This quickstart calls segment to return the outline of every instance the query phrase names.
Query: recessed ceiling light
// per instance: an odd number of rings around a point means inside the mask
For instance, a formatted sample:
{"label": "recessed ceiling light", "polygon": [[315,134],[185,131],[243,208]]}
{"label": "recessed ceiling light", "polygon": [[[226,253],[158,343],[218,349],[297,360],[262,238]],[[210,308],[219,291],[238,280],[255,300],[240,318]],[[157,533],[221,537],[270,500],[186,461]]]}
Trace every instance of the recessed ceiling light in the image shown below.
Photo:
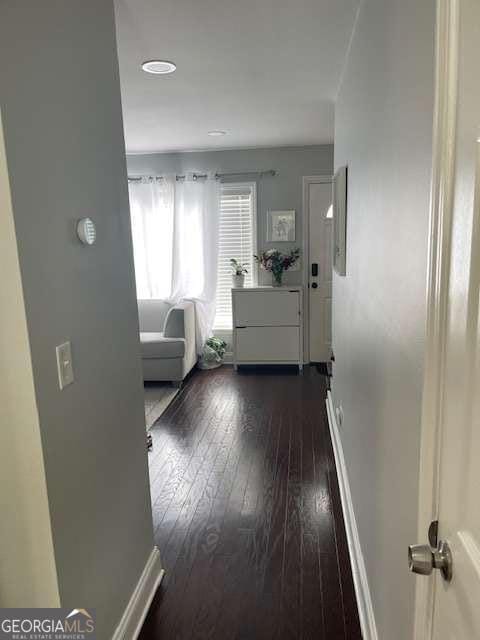
{"label": "recessed ceiling light", "polygon": [[153,74],[168,74],[173,73],[176,69],[176,65],[172,62],[168,61],[156,60],[148,60],[141,64],[142,68],[145,72]]}
{"label": "recessed ceiling light", "polygon": [[218,130],[213,130],[208,132],[208,135],[214,137],[218,137],[226,135],[227,132],[226,131]]}

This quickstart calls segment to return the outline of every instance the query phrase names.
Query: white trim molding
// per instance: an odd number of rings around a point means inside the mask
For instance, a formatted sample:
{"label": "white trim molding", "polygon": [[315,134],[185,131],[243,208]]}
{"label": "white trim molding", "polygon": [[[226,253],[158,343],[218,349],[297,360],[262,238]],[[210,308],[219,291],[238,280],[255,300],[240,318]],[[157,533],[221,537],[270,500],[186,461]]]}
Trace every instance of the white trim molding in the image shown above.
{"label": "white trim molding", "polygon": [[138,637],[152,601],[163,577],[164,571],[161,565],[160,553],[157,547],[154,547],[148,559],[144,569],[136,586],[132,594],[120,621],[113,635],[112,640],[136,640]]}
{"label": "white trim molding", "polygon": [[[438,518],[440,444],[443,407],[443,393],[445,370],[445,338],[447,323],[455,168],[455,151],[458,85],[459,7],[458,0],[437,0],[436,10],[435,61],[435,96],[433,126],[433,149],[430,208],[428,270],[427,281],[427,308],[426,341],[423,388],[419,477],[418,541],[426,538],[430,522]],[[433,636],[433,610],[436,581],[417,578],[416,588],[414,640],[430,640]]]}
{"label": "white trim molding", "polygon": [[336,419],[331,392],[328,390],[326,402],[328,421],[334,453],[347,539],[359,616],[363,640],[378,640],[375,618],[363,555],[358,532],[342,444],[338,426]]}

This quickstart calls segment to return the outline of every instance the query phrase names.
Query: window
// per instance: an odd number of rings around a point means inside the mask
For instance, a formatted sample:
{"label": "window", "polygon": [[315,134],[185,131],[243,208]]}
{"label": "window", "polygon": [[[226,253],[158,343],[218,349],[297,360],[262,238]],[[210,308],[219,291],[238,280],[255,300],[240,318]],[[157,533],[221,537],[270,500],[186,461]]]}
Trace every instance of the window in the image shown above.
{"label": "window", "polygon": [[219,253],[218,266],[218,280],[217,284],[215,329],[231,330],[232,326],[232,316],[231,297],[232,277],[230,259],[235,258],[241,263],[245,263],[248,272],[245,278],[245,286],[250,286],[256,284],[256,266],[252,255],[256,252],[256,183],[233,184],[221,184],[220,206]]}

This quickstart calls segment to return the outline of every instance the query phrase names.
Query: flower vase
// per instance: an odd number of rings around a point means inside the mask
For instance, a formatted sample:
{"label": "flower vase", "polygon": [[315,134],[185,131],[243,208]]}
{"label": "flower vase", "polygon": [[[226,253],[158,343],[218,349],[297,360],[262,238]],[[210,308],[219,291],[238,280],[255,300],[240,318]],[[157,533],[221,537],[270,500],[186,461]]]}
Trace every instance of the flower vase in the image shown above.
{"label": "flower vase", "polygon": [[282,285],[283,272],[281,271],[279,272],[272,272],[272,285],[275,287],[281,287]]}

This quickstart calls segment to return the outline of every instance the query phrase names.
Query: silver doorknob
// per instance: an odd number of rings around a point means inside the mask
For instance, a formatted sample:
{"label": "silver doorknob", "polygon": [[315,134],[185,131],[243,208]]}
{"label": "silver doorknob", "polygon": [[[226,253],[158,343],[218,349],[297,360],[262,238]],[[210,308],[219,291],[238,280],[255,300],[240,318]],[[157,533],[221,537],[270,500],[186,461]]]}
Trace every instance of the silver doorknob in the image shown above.
{"label": "silver doorknob", "polygon": [[410,571],[422,575],[430,575],[434,569],[439,569],[444,579],[449,582],[452,578],[452,557],[448,542],[441,541],[437,549],[433,549],[428,545],[410,545],[408,549],[408,561]]}

